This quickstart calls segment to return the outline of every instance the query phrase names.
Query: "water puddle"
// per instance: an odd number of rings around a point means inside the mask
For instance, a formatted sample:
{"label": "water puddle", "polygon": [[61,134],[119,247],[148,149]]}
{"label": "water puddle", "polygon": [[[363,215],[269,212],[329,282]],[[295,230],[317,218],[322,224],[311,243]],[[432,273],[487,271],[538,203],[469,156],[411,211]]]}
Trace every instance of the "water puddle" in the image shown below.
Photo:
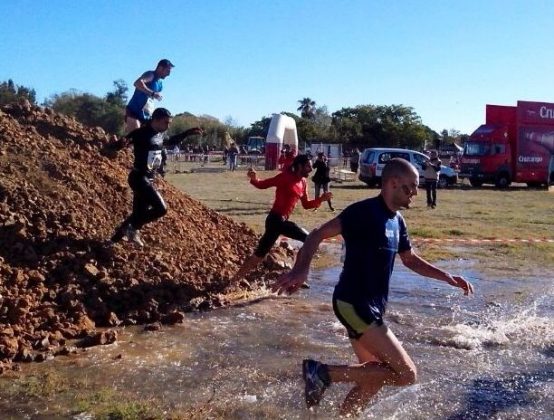
{"label": "water puddle", "polygon": [[[335,319],[331,306],[331,294],[341,268],[335,267],[311,273],[311,288],[291,297],[266,296],[254,303],[210,312],[189,314],[184,325],[164,328],[155,332],[145,332],[138,328],[121,329],[117,344],[92,348],[83,353],[38,364],[23,365],[23,373],[37,375],[53,369],[60,375],[80,379],[90,386],[123,390],[146,401],[155,397],[171,413],[196,413],[199,418],[337,418],[339,405],[349,389],[345,384],[330,387],[317,413],[305,410],[300,369],[301,359],[309,357],[342,364],[355,362],[348,340],[341,325]],[[392,282],[388,322],[418,365],[421,380],[417,385],[400,389],[386,388],[363,414],[364,418],[416,419],[431,418],[465,419],[472,418],[551,418],[554,408],[554,331],[552,324],[554,309],[553,287],[550,279],[482,277],[475,265],[466,261],[452,261],[441,264],[472,279],[477,289],[476,297],[466,299],[459,291],[441,283],[424,279],[406,270],[398,263]],[[30,402],[18,404],[16,412],[23,417],[32,416],[45,408]]]}

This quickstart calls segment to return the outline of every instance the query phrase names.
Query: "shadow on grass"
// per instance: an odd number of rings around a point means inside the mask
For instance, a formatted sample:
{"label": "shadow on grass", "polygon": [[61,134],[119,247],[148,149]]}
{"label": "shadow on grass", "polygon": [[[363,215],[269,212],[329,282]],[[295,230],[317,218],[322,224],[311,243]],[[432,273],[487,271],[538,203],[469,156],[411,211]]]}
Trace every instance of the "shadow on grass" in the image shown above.
{"label": "shadow on grass", "polygon": [[253,215],[266,215],[268,212],[268,208],[264,207],[257,210],[249,208],[237,208],[239,207],[231,208],[227,207],[221,208],[214,207],[213,209],[219,213],[237,215],[237,216],[242,215],[246,216]]}
{"label": "shadow on grass", "polygon": [[333,189],[357,190],[379,190],[376,188],[369,188],[367,185],[363,184],[355,184],[333,183],[331,187]]}
{"label": "shadow on grass", "polygon": [[220,202],[243,204],[247,204],[256,207],[262,207],[266,208],[268,204],[258,202],[248,201],[229,199],[202,199],[203,202],[213,202],[215,203]]}

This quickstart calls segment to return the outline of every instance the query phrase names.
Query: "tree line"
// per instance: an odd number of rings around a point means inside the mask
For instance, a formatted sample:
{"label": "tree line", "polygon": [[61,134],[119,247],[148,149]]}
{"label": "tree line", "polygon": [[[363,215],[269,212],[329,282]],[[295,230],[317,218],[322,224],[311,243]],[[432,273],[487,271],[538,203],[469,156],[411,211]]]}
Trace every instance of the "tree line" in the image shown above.
{"label": "tree line", "polygon": [[[295,119],[300,143],[306,145],[313,143],[340,143],[349,148],[360,147],[395,147],[421,149],[427,146],[437,147],[442,143],[461,142],[466,136],[455,130],[444,130],[439,134],[423,124],[419,116],[412,107],[401,105],[359,105],[352,107],[345,107],[332,113],[324,106],[318,106],[314,100],[307,96],[298,101],[296,110],[300,115],[287,111],[281,112]],[[129,88],[123,80],[117,80],[113,82],[113,89],[102,97],[72,89],[63,93],[51,95],[40,105],[49,107],[57,112],[72,116],[85,125],[102,127],[107,133],[122,134],[124,111],[128,98]],[[223,122],[214,117],[206,115],[198,116],[185,112],[175,115],[169,134],[177,133],[196,126],[201,126],[207,134],[201,140],[193,139],[217,148],[227,145],[232,141],[242,145],[251,136],[266,136],[271,118],[266,116],[246,127],[237,127],[231,120]],[[35,89],[17,85],[11,80],[0,83],[0,106],[25,99],[32,104],[37,105]]]}

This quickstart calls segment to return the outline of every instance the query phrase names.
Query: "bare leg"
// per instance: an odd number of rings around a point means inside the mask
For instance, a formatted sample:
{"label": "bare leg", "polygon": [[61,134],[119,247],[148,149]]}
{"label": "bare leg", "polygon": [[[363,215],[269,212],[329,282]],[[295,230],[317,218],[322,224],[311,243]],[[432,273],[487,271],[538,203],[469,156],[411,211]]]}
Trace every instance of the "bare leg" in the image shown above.
{"label": "bare leg", "polygon": [[133,118],[128,116],[126,116],[125,121],[125,134],[129,134],[132,131],[136,129],[140,128],[141,125],[139,120]]}
{"label": "bare leg", "polygon": [[[341,415],[353,414],[363,409],[377,392],[381,389],[382,385],[377,384],[376,386],[372,387],[371,386],[361,387],[358,385],[354,386],[348,394],[342,404],[340,409]],[[351,340],[352,347],[360,362],[360,366],[368,365],[370,364],[376,366],[384,366],[384,364],[376,357],[368,351],[356,340]]]}
{"label": "bare leg", "polygon": [[235,274],[231,280],[231,283],[235,283],[242,278],[252,270],[258,266],[258,265],[263,259],[262,257],[258,257],[254,253],[247,258],[239,269],[237,273]]}
{"label": "bare leg", "polygon": [[406,386],[416,382],[417,372],[415,365],[396,337],[384,324],[383,326],[369,327],[358,341],[353,342],[354,351],[362,363],[361,365],[347,366],[336,366],[328,365],[328,371],[332,382],[355,382],[356,386],[347,396],[341,408],[341,414],[353,413],[362,408],[380,389],[384,385]]}

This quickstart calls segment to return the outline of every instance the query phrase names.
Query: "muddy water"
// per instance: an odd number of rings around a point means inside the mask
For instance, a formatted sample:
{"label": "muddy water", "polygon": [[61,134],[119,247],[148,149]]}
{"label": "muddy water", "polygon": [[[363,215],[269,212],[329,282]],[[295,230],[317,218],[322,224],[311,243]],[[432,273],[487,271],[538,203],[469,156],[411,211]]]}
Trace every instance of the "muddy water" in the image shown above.
{"label": "muddy water", "polygon": [[[124,329],[116,345],[93,348],[83,354],[25,366],[23,371],[36,374],[53,368],[62,375],[85,377],[88,385],[109,386],[146,399],[154,397],[172,413],[194,412],[201,418],[338,418],[338,407],[350,387],[336,384],[327,391],[321,406],[314,413],[305,410],[299,364],[303,358],[312,357],[331,363],[351,363],[355,362],[343,329],[334,317],[330,303],[331,294],[340,269],[332,268],[312,273],[311,288],[291,297],[266,297],[252,304],[206,313],[190,314],[185,325],[167,328],[157,332],[143,332],[137,329]],[[420,379],[417,385],[400,389],[388,388],[381,391],[375,402],[362,413],[361,417],[375,419],[518,419],[523,418],[554,419],[554,289],[551,278],[484,277],[477,266],[468,261],[452,261],[441,265],[471,279],[477,289],[476,297],[467,299],[455,290],[438,282],[426,280],[405,270],[398,263],[392,282],[388,322],[418,365]],[[28,402],[13,409],[21,415],[39,414],[43,409]]]}

